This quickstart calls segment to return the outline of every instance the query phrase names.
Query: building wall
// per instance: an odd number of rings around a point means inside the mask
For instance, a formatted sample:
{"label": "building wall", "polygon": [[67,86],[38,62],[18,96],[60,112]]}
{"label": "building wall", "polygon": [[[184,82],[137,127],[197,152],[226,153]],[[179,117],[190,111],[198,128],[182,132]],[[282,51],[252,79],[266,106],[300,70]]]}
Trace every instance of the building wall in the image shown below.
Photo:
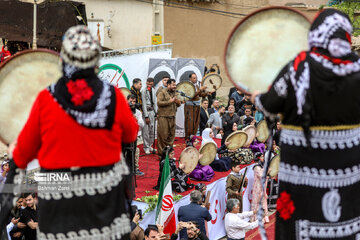
{"label": "building wall", "polygon": [[111,39],[107,33],[107,29],[105,26],[105,39],[104,46],[108,48],[115,49],[131,48],[134,47],[151,45],[151,39],[153,28],[153,8],[151,4],[144,3],[131,0],[82,0],[86,6],[87,19],[100,19],[104,20],[104,25],[106,26],[110,25]]}

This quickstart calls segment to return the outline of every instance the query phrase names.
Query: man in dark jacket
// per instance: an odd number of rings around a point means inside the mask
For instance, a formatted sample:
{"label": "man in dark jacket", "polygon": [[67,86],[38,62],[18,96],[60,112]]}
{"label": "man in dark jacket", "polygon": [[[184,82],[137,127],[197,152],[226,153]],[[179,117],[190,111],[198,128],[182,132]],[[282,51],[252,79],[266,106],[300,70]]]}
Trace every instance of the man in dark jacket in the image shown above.
{"label": "man in dark jacket", "polygon": [[202,132],[206,127],[207,122],[209,118],[208,105],[208,100],[205,98],[203,98],[201,102],[200,115],[200,122],[199,126],[200,134],[201,136]]}
{"label": "man in dark jacket", "polygon": [[240,119],[240,117],[235,113],[235,108],[233,105],[229,105],[228,109],[228,113],[224,114],[222,120],[222,125],[224,133],[221,143],[222,145],[224,144],[227,137],[233,132],[232,127],[233,129],[233,124],[236,123],[239,125]]}
{"label": "man in dark jacket", "polygon": [[[206,233],[205,226],[205,221],[210,221],[212,218],[208,210],[200,205],[202,201],[202,195],[200,191],[194,190],[190,195],[190,199],[191,203],[187,205],[180,207],[178,211],[178,220],[184,222],[195,221],[199,224],[199,228],[200,232],[205,233]],[[183,239],[188,239],[186,231],[186,229],[182,229],[180,232],[180,239],[185,238]]]}

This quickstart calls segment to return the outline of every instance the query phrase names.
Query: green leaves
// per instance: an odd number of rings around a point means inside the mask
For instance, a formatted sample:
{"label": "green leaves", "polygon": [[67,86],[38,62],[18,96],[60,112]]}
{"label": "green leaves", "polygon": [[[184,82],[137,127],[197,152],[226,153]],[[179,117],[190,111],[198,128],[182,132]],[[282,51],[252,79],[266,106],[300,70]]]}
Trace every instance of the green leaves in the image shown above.
{"label": "green leaves", "polygon": [[352,36],[356,36],[360,35],[360,18],[357,16],[360,11],[360,2],[345,1],[339,4],[331,6],[335,8],[338,10],[342,11],[348,15],[353,25],[353,29],[354,29]]}

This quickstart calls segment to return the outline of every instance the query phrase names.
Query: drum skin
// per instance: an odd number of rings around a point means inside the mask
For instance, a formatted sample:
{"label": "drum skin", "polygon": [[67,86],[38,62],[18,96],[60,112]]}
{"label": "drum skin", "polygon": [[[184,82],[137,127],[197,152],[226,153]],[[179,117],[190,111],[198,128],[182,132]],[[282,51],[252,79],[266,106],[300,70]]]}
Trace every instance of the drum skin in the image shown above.
{"label": "drum skin", "polygon": [[225,142],[230,142],[230,144],[226,147],[230,150],[235,150],[242,147],[247,141],[248,136],[247,135],[244,131],[239,130],[237,131],[232,133],[226,138]]}
{"label": "drum skin", "polygon": [[269,167],[270,171],[269,170],[269,175],[272,177],[276,177],[278,175],[280,162],[280,155],[275,155],[277,156],[274,156],[271,160]]}
{"label": "drum skin", "polygon": [[237,88],[248,94],[255,90],[265,92],[271,84],[281,69],[300,52],[308,49],[308,32],[310,28],[310,21],[303,15],[299,12],[293,9],[285,7],[269,7],[255,11],[239,22],[230,35],[226,45],[224,58],[226,71],[229,78]]}
{"label": "drum skin", "polygon": [[180,163],[184,165],[185,166],[183,170],[186,174],[189,174],[194,170],[198,163],[200,154],[198,150],[196,148],[192,147],[186,147],[182,152],[179,159]]}
{"label": "drum skin", "polygon": [[199,163],[204,166],[207,165],[211,164],[215,159],[217,151],[217,147],[215,143],[211,142],[207,142],[201,147],[199,151],[203,156],[200,158]]}
{"label": "drum skin", "polygon": [[32,106],[39,92],[58,80],[62,75],[60,68],[60,62],[58,53],[45,49],[39,49],[35,50],[29,50],[23,51],[15,55],[2,64],[0,66],[0,137],[2,142],[9,143],[14,141],[22,129],[29,115]]}
{"label": "drum skin", "polygon": [[206,90],[208,92],[214,92],[220,88],[222,84],[222,79],[220,75],[219,74],[211,73],[206,75],[205,75],[202,80],[202,86],[206,86],[207,87]]}
{"label": "drum skin", "polygon": [[258,141],[263,143],[268,139],[269,135],[269,130],[267,125],[266,120],[261,120],[257,125],[257,137],[256,137]]}
{"label": "drum skin", "polygon": [[256,128],[253,126],[248,126],[241,130],[244,131],[248,136],[246,143],[245,142],[244,146],[249,146],[254,140],[256,136],[257,132]]}
{"label": "drum skin", "polygon": [[177,92],[176,94],[176,98],[177,98],[181,101],[188,101],[195,96],[196,92],[196,90],[193,84],[187,81],[186,82],[182,82],[178,84],[177,83],[176,90],[182,92],[187,96],[191,98],[189,98],[182,96],[181,95],[181,94]]}

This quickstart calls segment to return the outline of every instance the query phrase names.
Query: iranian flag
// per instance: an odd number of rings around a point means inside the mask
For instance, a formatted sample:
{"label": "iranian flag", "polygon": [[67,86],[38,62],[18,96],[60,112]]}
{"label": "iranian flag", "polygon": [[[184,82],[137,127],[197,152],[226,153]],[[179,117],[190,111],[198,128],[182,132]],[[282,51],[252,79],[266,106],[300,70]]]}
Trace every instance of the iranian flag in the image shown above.
{"label": "iranian flag", "polygon": [[176,223],[174,207],[174,202],[172,194],[171,178],[170,173],[169,159],[167,154],[165,161],[162,172],[160,187],[157,205],[156,210],[156,223],[164,226],[164,234],[173,234],[176,230]]}

